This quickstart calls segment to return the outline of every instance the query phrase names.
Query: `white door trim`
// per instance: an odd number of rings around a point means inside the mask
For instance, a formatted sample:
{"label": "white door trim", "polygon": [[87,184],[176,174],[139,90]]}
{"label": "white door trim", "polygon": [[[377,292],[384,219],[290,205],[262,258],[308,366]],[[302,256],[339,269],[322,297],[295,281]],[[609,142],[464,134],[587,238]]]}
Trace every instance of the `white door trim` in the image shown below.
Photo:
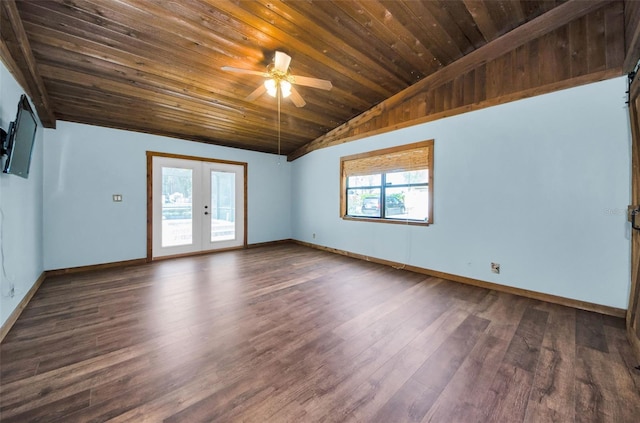
{"label": "white door trim", "polygon": [[[151,261],[157,258],[165,258],[186,255],[198,254],[204,252],[247,247],[247,181],[248,167],[247,163],[190,156],[178,155],[157,152],[147,151],[147,260]],[[158,244],[161,238],[156,229],[154,234],[154,223],[162,222],[162,213],[159,207],[154,208],[154,200],[162,196],[161,189],[162,183],[154,179],[154,162],[156,167],[164,164],[169,166],[180,162],[183,166],[193,162],[200,163],[202,170],[201,175],[206,173],[209,179],[211,169],[226,171],[232,169],[236,172],[236,198],[235,209],[236,235],[233,242],[220,241],[206,245],[206,236],[199,236],[200,249],[195,250],[187,245],[183,248],[172,247],[170,252],[165,252],[158,254]],[[204,202],[194,199],[192,206],[194,224],[199,221],[201,226],[202,221]],[[205,178],[200,177],[198,184]]]}

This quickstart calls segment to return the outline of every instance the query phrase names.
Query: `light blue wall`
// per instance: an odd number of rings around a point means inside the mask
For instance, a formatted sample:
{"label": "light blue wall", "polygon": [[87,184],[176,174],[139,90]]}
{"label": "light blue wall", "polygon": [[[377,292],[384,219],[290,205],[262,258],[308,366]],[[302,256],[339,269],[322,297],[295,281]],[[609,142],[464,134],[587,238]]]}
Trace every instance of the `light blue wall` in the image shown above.
{"label": "light blue wall", "polygon": [[[485,109],[313,152],[293,162],[293,237],[299,240],[370,256],[505,285],[626,309],[630,282],[630,235],[625,213],[630,200],[630,132],[625,98],[626,78],[619,78]],[[339,219],[339,160],[342,156],[435,138],[434,207],[435,224],[425,227],[346,221]],[[497,275],[490,272],[490,262],[501,263],[501,273]]]}
{"label": "light blue wall", "polygon": [[[244,162],[248,163],[248,240],[250,244],[291,238],[291,164],[275,155],[235,149],[139,133],[58,121],[57,130],[45,130],[44,200],[46,207],[44,245],[45,256],[44,265],[47,270],[122,261],[146,257],[147,226],[146,221],[146,151],[152,151]],[[112,200],[112,194],[123,194],[123,202],[115,204]]]}
{"label": "light blue wall", "polygon": [[[42,220],[43,212],[43,180],[42,176],[43,158],[43,131],[39,123],[34,147],[29,178],[25,179],[17,176],[0,173],[0,247],[0,321],[3,325],[43,272],[43,250],[42,246],[43,230]],[[18,101],[24,92],[4,66],[0,62],[0,127],[7,130],[10,122],[15,120]],[[5,156],[0,160],[2,169],[4,169]],[[13,296],[10,294],[13,287]]]}

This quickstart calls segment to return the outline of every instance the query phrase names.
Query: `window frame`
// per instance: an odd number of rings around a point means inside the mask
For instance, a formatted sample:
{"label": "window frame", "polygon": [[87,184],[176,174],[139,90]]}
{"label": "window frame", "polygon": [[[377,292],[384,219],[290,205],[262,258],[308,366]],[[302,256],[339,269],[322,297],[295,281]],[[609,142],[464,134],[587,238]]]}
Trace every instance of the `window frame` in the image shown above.
{"label": "window frame", "polygon": [[[434,223],[433,213],[434,185],[433,186],[434,152],[434,139],[388,148],[342,157],[340,159],[340,216],[343,220],[362,221],[384,223],[410,225],[427,226]],[[419,220],[403,219],[384,217],[384,203],[380,212],[380,217],[362,216],[356,216],[347,214],[347,178],[354,175],[347,175],[345,169],[345,163],[350,161],[394,154],[405,151],[415,149],[426,149],[428,153],[427,162],[428,178],[426,184],[428,188],[428,206],[427,211],[428,215],[426,220]],[[397,168],[382,171],[374,170],[370,174],[381,174],[380,197],[381,205],[385,200],[385,189],[399,186],[384,186],[386,174],[403,171],[407,171],[407,169]],[[414,186],[425,186],[423,182]],[[352,187],[352,189],[358,189],[362,187]],[[415,184],[408,184],[409,187]]]}

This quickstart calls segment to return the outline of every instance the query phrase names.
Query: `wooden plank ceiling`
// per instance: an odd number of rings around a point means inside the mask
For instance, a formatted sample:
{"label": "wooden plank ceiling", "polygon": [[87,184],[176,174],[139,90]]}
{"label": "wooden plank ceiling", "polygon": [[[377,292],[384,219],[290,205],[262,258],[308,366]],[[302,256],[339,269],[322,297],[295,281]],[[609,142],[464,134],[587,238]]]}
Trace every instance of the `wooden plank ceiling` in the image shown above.
{"label": "wooden plank ceiling", "polygon": [[[263,81],[263,77],[222,71],[225,66],[264,71],[278,49],[292,56],[291,69],[293,74],[330,80],[334,84],[331,91],[297,86],[307,105],[297,109],[289,99],[283,99],[281,123],[281,154],[290,154],[367,111],[474,52],[486,51],[515,29],[534,20],[541,21],[565,2],[553,0],[353,0],[349,1],[209,0],[53,0],[21,1],[3,0],[1,57],[9,69],[19,69],[23,75],[17,79],[38,88],[28,89],[46,126],[54,127],[56,119],[144,132],[264,152],[278,152],[277,100],[265,94],[252,102],[245,99]],[[538,25],[534,30],[543,33],[546,27]],[[460,73],[470,71],[462,65]]]}

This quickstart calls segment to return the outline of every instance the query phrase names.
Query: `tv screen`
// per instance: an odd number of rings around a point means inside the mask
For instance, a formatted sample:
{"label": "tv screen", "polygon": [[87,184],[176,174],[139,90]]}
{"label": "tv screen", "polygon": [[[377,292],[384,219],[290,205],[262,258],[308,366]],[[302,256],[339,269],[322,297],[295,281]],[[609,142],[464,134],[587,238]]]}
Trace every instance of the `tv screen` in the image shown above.
{"label": "tv screen", "polygon": [[24,178],[28,178],[32,152],[37,126],[37,122],[29,103],[26,95],[22,95],[19,102],[16,120],[10,124],[7,132],[6,149],[8,157],[4,169],[4,173],[13,174]]}

